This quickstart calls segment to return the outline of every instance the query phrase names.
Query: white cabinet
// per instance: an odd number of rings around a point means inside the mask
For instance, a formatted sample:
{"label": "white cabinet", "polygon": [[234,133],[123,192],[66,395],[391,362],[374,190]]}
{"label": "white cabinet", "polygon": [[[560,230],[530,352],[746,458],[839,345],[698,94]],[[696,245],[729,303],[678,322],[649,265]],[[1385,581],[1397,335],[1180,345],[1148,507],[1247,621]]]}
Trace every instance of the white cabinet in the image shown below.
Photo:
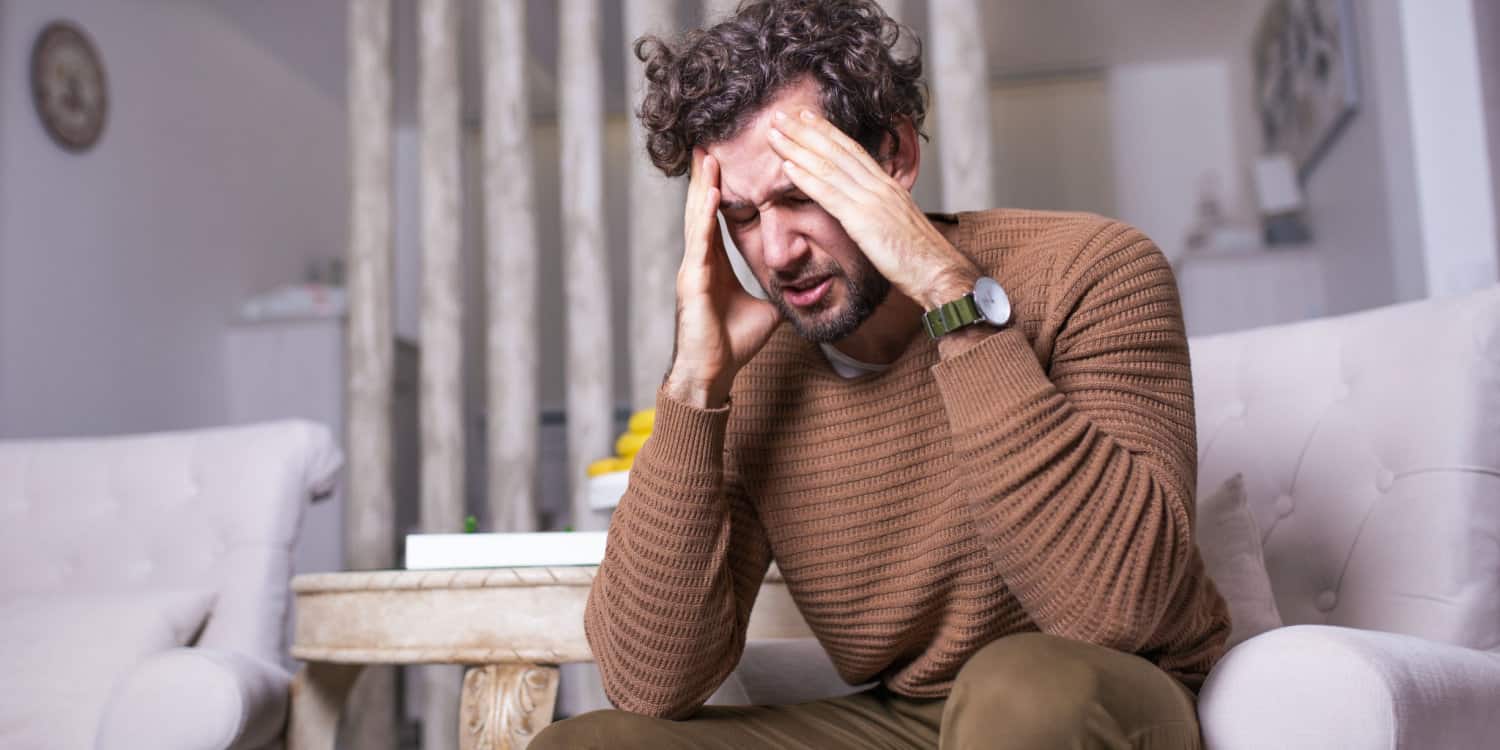
{"label": "white cabinet", "polygon": [[[230,328],[227,345],[227,372],[230,422],[239,423],[286,418],[305,418],[328,426],[342,447],[344,424],[343,389],[343,319],[336,318],[236,324]],[[342,517],[344,502],[342,488],[332,497],[307,507],[294,555],[294,573],[332,571],[343,569]]]}
{"label": "white cabinet", "polygon": [[[345,403],[344,390],[345,323],[343,317],[296,319],[232,324],[227,337],[226,357],[230,422],[238,423],[300,417],[327,425],[343,447]],[[399,340],[396,349],[395,415],[394,441],[398,530],[402,531],[401,517],[415,515],[416,485],[415,435],[417,354],[415,346]],[[294,573],[343,570],[343,501],[342,488],[333,497],[308,507],[294,551]]]}
{"label": "white cabinet", "polygon": [[1228,253],[1191,253],[1179,259],[1175,266],[1188,336],[1210,335],[1323,317],[1327,312],[1322,255],[1314,247]]}

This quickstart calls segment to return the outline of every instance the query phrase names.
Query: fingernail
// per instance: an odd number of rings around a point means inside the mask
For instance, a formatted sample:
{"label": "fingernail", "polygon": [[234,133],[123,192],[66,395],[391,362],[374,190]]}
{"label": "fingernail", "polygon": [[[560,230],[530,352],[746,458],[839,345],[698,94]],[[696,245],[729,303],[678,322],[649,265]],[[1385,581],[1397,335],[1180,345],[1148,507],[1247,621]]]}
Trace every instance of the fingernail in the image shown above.
{"label": "fingernail", "polygon": [[807,121],[811,121],[815,119],[815,114],[810,110],[805,109],[801,111],[801,118]]}
{"label": "fingernail", "polygon": [[782,133],[778,129],[772,128],[769,132],[770,137],[777,139],[784,137]]}
{"label": "fingernail", "polygon": [[774,111],[774,119],[778,121],[784,121],[787,117],[786,113],[780,110]]}

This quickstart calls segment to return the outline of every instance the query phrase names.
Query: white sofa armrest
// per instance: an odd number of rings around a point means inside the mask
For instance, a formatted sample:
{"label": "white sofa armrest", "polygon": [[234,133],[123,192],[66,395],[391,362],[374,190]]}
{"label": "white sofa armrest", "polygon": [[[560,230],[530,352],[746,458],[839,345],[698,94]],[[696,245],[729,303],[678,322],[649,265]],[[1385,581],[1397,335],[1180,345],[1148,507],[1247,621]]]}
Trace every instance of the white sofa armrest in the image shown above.
{"label": "white sofa armrest", "polygon": [[1300,625],[1276,629],[1248,640],[1229,651],[1209,675],[1200,693],[1199,715],[1207,750],[1279,748],[1474,748],[1491,746],[1500,735],[1500,653],[1480,651],[1406,635],[1330,626]]}
{"label": "white sofa armrest", "polygon": [[95,745],[97,750],[121,750],[150,747],[165,750],[188,750],[256,748],[276,741],[282,734],[287,718],[291,674],[279,666],[236,652],[194,647],[167,650],[142,662],[115,687],[102,715]]}

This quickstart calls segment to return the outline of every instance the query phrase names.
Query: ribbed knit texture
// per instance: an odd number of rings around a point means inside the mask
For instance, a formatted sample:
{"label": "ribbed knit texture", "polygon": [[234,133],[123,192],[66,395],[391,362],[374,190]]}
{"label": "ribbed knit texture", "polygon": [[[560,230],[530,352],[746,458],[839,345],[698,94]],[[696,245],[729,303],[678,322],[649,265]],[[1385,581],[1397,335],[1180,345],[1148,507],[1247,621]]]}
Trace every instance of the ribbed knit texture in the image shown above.
{"label": "ribbed knit texture", "polygon": [[845,680],[854,685],[876,679],[910,697],[943,697],[968,657],[997,637],[1034,629],[1143,655],[1195,691],[1223,651],[1230,627],[1226,606],[1207,576],[1193,539],[1196,438],[1188,349],[1177,289],[1169,264],[1154,244],[1131,227],[1092,215],[1003,210],[936,218],[948,237],[1002,284],[1012,301],[1016,323],[947,361],[920,330],[889,370],[847,381],[835,373],[820,350],[783,325],[735,381],[729,407],[702,411],[659,394],[656,428],[637,458],[610,527],[607,551],[589,598],[585,625],[609,697],[620,709],[678,719],[696,710],[737,665],[755,595],[773,556],[805,618]]}

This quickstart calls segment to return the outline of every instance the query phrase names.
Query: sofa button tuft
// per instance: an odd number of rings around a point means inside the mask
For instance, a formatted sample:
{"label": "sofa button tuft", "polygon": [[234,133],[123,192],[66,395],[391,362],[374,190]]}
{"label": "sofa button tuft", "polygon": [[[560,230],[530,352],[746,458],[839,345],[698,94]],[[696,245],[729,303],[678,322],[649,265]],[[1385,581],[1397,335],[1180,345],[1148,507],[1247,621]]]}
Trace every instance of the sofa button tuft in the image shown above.
{"label": "sofa button tuft", "polygon": [[1336,606],[1338,598],[1336,592],[1332,589],[1321,592],[1318,596],[1316,602],[1317,608],[1325,613],[1331,611]]}
{"label": "sofa button tuft", "polygon": [[1394,483],[1395,475],[1387,469],[1383,469],[1378,472],[1376,482],[1377,488],[1382,492],[1386,492],[1390,490]]}
{"label": "sofa button tuft", "polygon": [[1290,515],[1294,509],[1294,502],[1292,497],[1288,494],[1283,493],[1275,500],[1275,509],[1279,517],[1285,517]]}

